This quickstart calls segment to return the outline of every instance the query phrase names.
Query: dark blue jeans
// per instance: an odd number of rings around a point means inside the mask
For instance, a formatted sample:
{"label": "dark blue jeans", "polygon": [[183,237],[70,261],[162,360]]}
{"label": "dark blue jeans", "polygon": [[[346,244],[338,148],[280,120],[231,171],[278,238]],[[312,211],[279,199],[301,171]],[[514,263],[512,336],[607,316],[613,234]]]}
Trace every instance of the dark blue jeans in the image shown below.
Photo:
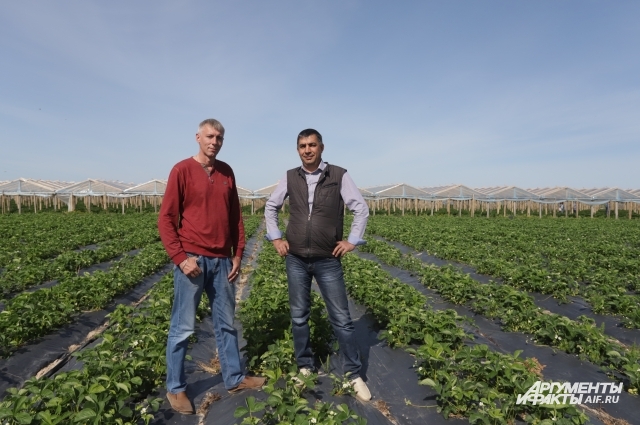
{"label": "dark blue jeans", "polygon": [[289,298],[292,321],[292,330],[295,355],[298,367],[314,368],[313,355],[310,344],[310,331],[308,322],[310,315],[310,295],[312,278],[315,278],[325,302],[328,312],[329,320],[338,339],[340,349],[343,359],[343,372],[349,375],[350,380],[360,376],[361,364],[354,332],[354,327],[350,316],[342,266],[340,260],[336,258],[306,258],[288,254],[286,258],[286,264]]}
{"label": "dark blue jeans", "polygon": [[183,274],[179,267],[174,267],[174,295],[166,353],[167,365],[167,389],[169,393],[175,394],[186,390],[187,385],[184,367],[184,362],[188,346],[188,339],[195,329],[196,310],[201,298],[203,291],[207,294],[211,309],[215,337],[223,380],[226,388],[230,389],[236,386],[244,379],[239,352],[237,332],[233,325],[235,308],[235,286],[226,278],[232,267],[232,262],[230,258],[223,258],[198,256],[197,263],[203,272],[197,278],[191,278]]}

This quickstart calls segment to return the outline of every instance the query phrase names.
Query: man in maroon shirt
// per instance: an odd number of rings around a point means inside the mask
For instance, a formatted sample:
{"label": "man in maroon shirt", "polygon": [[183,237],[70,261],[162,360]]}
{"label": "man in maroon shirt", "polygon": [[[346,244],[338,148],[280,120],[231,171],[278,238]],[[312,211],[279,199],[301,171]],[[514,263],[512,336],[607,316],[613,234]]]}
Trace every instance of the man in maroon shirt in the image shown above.
{"label": "man in maroon shirt", "polygon": [[219,360],[225,386],[231,393],[247,388],[260,388],[264,384],[265,378],[245,376],[241,367],[236,330],[233,326],[235,307],[235,289],[233,284],[239,275],[241,260],[245,242],[243,223],[234,174],[230,165],[215,159],[223,144],[224,128],[218,120],[208,119],[200,124],[196,139],[200,149],[197,155],[177,163],[171,170],[159,216],[158,227],[163,244],[174,265],[174,297],[167,346],[167,397],[173,409],[181,413],[194,414],[194,409],[187,396],[184,363],[189,337],[194,331],[196,310],[204,290],[207,294],[211,308]]}

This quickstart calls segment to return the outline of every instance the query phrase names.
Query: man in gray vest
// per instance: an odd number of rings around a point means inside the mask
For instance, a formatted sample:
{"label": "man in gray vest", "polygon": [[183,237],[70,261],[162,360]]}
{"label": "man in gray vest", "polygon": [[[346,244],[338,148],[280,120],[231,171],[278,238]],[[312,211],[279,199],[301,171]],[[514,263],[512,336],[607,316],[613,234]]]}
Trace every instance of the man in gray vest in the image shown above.
{"label": "man in gray vest", "polygon": [[[370,400],[371,394],[361,375],[361,365],[352,321],[350,316],[340,257],[366,241],[362,239],[369,214],[367,205],[355,184],[345,169],[324,162],[321,157],[324,147],[321,134],[313,128],[301,131],[297,139],[297,150],[303,166],[289,170],[281,180],[265,206],[267,236],[281,256],[286,256],[286,264],[295,356],[300,372],[307,377],[315,370],[311,347],[309,326],[311,281],[315,278],[326,304],[329,318],[338,340],[343,359],[344,371],[353,385],[357,398],[363,401]],[[277,225],[277,214],[288,195],[290,206],[290,216],[284,241]],[[355,214],[348,239],[343,241],[343,218],[345,204]]]}

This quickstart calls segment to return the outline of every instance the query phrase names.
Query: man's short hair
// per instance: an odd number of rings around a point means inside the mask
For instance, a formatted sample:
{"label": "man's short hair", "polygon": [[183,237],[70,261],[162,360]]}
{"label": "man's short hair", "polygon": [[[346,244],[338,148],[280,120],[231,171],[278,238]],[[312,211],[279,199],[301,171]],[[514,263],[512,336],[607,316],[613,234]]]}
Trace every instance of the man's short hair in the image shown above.
{"label": "man's short hair", "polygon": [[301,139],[306,138],[315,135],[317,139],[320,144],[323,144],[322,137],[320,133],[317,130],[309,128],[304,130],[300,132],[297,138],[297,144],[300,140]]}
{"label": "man's short hair", "polygon": [[225,130],[223,126],[218,120],[211,118],[207,119],[206,119],[200,123],[198,128],[198,132],[206,125],[208,125],[212,127],[219,132],[224,134]]}

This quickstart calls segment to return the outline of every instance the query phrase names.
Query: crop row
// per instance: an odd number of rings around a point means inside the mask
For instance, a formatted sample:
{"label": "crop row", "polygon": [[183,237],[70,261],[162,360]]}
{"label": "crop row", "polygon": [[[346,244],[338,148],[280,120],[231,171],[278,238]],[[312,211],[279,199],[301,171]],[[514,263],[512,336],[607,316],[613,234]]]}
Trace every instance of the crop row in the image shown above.
{"label": "crop row", "polygon": [[[27,381],[21,389],[12,388],[0,405],[0,422],[10,425],[25,424],[39,425],[70,424],[131,424],[149,423],[162,400],[147,398],[155,389],[163,384],[166,373],[166,363],[165,354],[173,293],[172,273],[169,273],[156,284],[145,301],[136,308],[120,305],[109,315],[110,326],[102,336],[102,341],[94,347],[83,350],[77,356],[82,368],[58,374],[51,377],[33,378]],[[204,298],[198,309],[198,314],[201,318],[207,313]]]}
{"label": "crop row", "polygon": [[91,265],[109,260],[137,248],[141,248],[159,239],[158,230],[152,227],[148,228],[143,227],[132,231],[120,239],[109,240],[103,243],[95,250],[67,251],[50,260],[36,259],[28,256],[24,260],[20,257],[15,258],[9,263],[0,277],[0,293],[5,295],[14,292],[51,280],[67,278],[77,274],[80,269]]}
{"label": "crop row", "polygon": [[157,215],[153,214],[129,215],[106,214],[102,215],[80,214],[64,214],[44,213],[35,215],[14,215],[0,216],[0,232],[3,236],[0,240],[0,267],[4,267],[15,259],[26,261],[50,258],[67,251],[87,245],[124,237],[131,232],[141,228],[156,228]]}
{"label": "crop row", "polygon": [[466,274],[450,266],[440,267],[425,264],[420,260],[410,255],[403,255],[398,249],[378,240],[369,240],[367,244],[359,249],[374,254],[385,263],[414,272],[425,286],[438,291],[443,298],[455,304],[467,304],[476,313],[492,319],[499,319],[505,331],[531,333],[537,343],[556,347],[570,354],[575,354],[600,366],[613,376],[623,381],[628,391],[636,394],[640,388],[640,350],[636,347],[628,348],[607,336],[602,328],[597,327],[592,319],[582,316],[575,320],[557,314],[549,313],[536,306],[533,298],[527,294],[508,286],[495,283],[481,284]]}
{"label": "crop row", "polygon": [[[330,425],[347,423],[364,424],[364,420],[360,418],[344,404],[335,406],[329,403],[317,402],[312,405],[302,396],[304,389],[314,386],[314,377],[308,378],[299,374],[294,356],[287,288],[287,280],[284,262],[269,243],[259,252],[258,265],[251,278],[251,291],[249,297],[244,301],[238,313],[243,329],[243,337],[248,341],[245,348],[249,361],[249,367],[269,378],[264,390],[268,396],[265,402],[256,402],[253,397],[246,399],[246,407],[239,407],[235,413],[236,417],[243,418],[242,424],[305,424],[313,423]],[[317,293],[312,292],[312,307],[310,319],[311,341],[315,354],[321,358],[330,354],[333,333],[326,315],[324,302]]]}
{"label": "crop row", "polygon": [[[172,272],[156,284],[145,301],[136,308],[120,305],[109,315],[110,325],[97,346],[84,350],[77,355],[81,369],[27,381],[21,389],[13,388],[0,404],[0,421],[3,425],[26,424],[128,424],[149,423],[162,400],[147,398],[155,389],[163,384],[166,373],[165,353],[173,293]],[[165,264],[168,259],[158,244],[144,250],[135,258],[122,260],[117,267],[119,275],[111,275],[114,286],[86,286],[104,283],[80,278],[75,279],[77,295],[82,291],[89,294],[113,290],[120,291],[125,283],[132,279],[139,281],[145,267],[161,259],[160,264]],[[247,237],[251,237],[261,220],[249,220]],[[205,299],[199,305],[197,313],[200,320],[208,313]],[[95,300],[89,308],[97,308],[101,301]]]}
{"label": "crop row", "polygon": [[407,349],[416,356],[416,371],[422,384],[432,386],[437,392],[438,409],[445,418],[460,415],[468,417],[470,423],[511,423],[517,418],[528,423],[552,420],[559,424],[581,424],[588,418],[574,407],[516,405],[516,395],[525,393],[532,384],[541,378],[534,373],[538,363],[533,360],[519,358],[520,351],[510,355],[493,352],[485,345],[465,345],[466,334],[459,324],[461,318],[452,310],[434,311],[428,306],[426,297],[413,288],[393,278],[376,263],[351,254],[344,257],[345,278],[350,296],[358,302],[364,304],[379,322],[387,328],[380,335],[393,346],[405,346],[409,344],[423,344],[416,348]]}
{"label": "crop row", "polygon": [[512,220],[478,220],[442,217],[428,218],[378,216],[370,220],[369,231],[389,239],[401,242],[419,251],[425,251],[432,255],[473,265],[478,272],[502,278],[509,285],[526,290],[549,294],[565,302],[569,295],[580,295],[587,299],[595,313],[622,315],[624,323],[630,327],[640,328],[640,223],[632,221],[550,220],[531,220],[524,218]]}
{"label": "crop row", "polygon": [[42,336],[72,321],[77,314],[84,311],[102,309],[116,296],[128,292],[145,276],[159,269],[168,262],[168,257],[161,243],[155,243],[148,246],[134,257],[126,257],[114,263],[108,272],[98,271],[90,275],[72,277],[62,280],[56,286],[18,295],[6,303],[5,310],[0,313],[0,355],[7,356],[15,348],[29,341]]}

